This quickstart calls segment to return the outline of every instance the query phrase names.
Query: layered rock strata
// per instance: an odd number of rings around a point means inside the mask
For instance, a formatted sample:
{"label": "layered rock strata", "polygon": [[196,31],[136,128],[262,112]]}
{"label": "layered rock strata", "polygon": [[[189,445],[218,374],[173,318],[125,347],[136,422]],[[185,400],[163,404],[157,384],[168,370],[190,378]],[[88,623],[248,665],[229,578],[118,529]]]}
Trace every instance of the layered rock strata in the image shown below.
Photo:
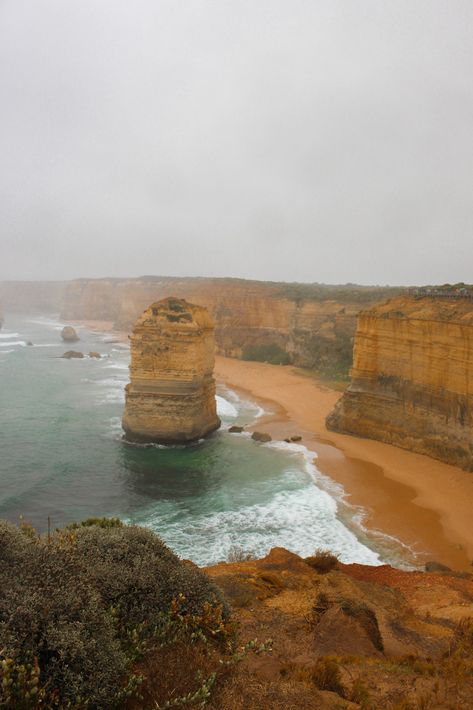
{"label": "layered rock strata", "polygon": [[130,383],[126,387],[126,405],[122,423],[127,440],[142,442],[175,443],[193,441],[205,436],[218,428],[221,424],[216,412],[215,385],[213,374],[215,346],[213,322],[206,308],[188,303],[184,300],[170,297],[154,303],[139,318],[130,337],[131,347]]}
{"label": "layered rock strata", "polygon": [[355,338],[353,367],[351,373],[351,384],[327,419],[327,428],[379,440],[434,457],[473,472],[473,303],[471,299],[449,300],[426,298],[397,298],[360,314]]}
{"label": "layered rock strata", "polygon": [[231,357],[271,362],[277,364],[291,363],[300,367],[317,368],[335,375],[347,373],[351,362],[356,319],[360,309],[399,293],[399,289],[354,286],[329,286],[317,284],[292,284],[234,279],[144,277],[137,279],[74,280],[66,288],[62,315],[64,319],[104,320],[112,321],[117,329],[128,330],[148,304],[171,294],[208,308],[215,322],[215,336],[219,354]]}

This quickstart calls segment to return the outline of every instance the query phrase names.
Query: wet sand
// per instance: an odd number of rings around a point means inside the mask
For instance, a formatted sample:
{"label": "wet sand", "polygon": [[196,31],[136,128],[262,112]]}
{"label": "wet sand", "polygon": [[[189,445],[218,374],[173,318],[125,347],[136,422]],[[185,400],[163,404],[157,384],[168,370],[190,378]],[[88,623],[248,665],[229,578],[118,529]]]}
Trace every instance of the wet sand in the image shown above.
{"label": "wet sand", "polygon": [[225,358],[217,356],[215,374],[216,380],[263,403],[272,413],[259,419],[256,429],[270,432],[274,439],[281,439],[294,434],[303,435],[302,443],[317,454],[316,464],[320,471],[344,486],[350,504],[363,506],[367,511],[366,526],[394,536],[406,544],[417,553],[419,564],[432,558],[454,568],[472,571],[473,549],[473,475],[433,459],[376,441],[349,436],[328,431],[325,426],[325,418],[341,395],[314,379],[299,373],[292,368]]}

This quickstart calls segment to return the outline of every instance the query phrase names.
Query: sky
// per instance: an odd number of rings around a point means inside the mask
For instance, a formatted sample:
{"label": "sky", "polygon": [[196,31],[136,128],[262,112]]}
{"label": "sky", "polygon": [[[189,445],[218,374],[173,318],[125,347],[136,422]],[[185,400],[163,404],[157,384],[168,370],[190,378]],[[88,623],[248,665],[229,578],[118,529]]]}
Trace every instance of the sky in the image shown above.
{"label": "sky", "polygon": [[65,279],[84,277],[157,275],[220,276],[326,283],[403,284],[473,282],[473,1],[463,0],[0,0],[0,279]]}

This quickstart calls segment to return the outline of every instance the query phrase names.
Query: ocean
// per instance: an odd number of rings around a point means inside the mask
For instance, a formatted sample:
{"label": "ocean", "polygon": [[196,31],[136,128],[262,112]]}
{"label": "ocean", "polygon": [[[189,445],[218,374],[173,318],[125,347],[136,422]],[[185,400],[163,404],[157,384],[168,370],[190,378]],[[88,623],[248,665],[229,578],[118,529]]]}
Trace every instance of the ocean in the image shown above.
{"label": "ocean", "polygon": [[[368,531],[363,524],[364,510],[349,504],[342,488],[318,471],[314,454],[301,445],[274,441],[263,445],[252,441],[249,434],[235,435],[227,432],[230,424],[253,424],[264,412],[260,406],[225,387],[218,387],[217,405],[223,427],[208,439],[186,446],[130,445],[123,440],[121,425],[125,386],[128,380],[129,348],[108,333],[98,333],[76,325],[80,341],[71,345],[61,342],[60,331],[65,324],[53,315],[9,315],[0,334],[0,517],[17,523],[22,519],[44,532],[50,519],[52,528],[89,517],[113,516],[154,529],[179,556],[205,566],[226,559],[236,549],[261,557],[277,545],[307,557],[317,548],[330,549],[341,561],[378,565],[386,562],[409,569],[416,562],[412,552],[398,541],[379,532]],[[102,359],[61,360],[62,352],[71,349],[101,352]]]}

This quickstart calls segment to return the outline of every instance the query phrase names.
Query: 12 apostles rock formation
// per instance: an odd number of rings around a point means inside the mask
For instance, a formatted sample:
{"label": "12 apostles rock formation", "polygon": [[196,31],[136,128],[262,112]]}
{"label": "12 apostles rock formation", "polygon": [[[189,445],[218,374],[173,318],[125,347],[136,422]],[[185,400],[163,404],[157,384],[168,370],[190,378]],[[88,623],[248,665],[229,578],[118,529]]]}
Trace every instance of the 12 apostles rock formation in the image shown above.
{"label": "12 apostles rock formation", "polygon": [[215,354],[214,324],[206,308],[191,304],[182,299],[170,297],[152,304],[137,321],[130,337],[131,345],[130,383],[126,386],[126,401],[123,422],[126,438],[130,441],[168,443],[189,442],[205,436],[218,428],[221,424],[216,412],[215,385],[213,371]]}

